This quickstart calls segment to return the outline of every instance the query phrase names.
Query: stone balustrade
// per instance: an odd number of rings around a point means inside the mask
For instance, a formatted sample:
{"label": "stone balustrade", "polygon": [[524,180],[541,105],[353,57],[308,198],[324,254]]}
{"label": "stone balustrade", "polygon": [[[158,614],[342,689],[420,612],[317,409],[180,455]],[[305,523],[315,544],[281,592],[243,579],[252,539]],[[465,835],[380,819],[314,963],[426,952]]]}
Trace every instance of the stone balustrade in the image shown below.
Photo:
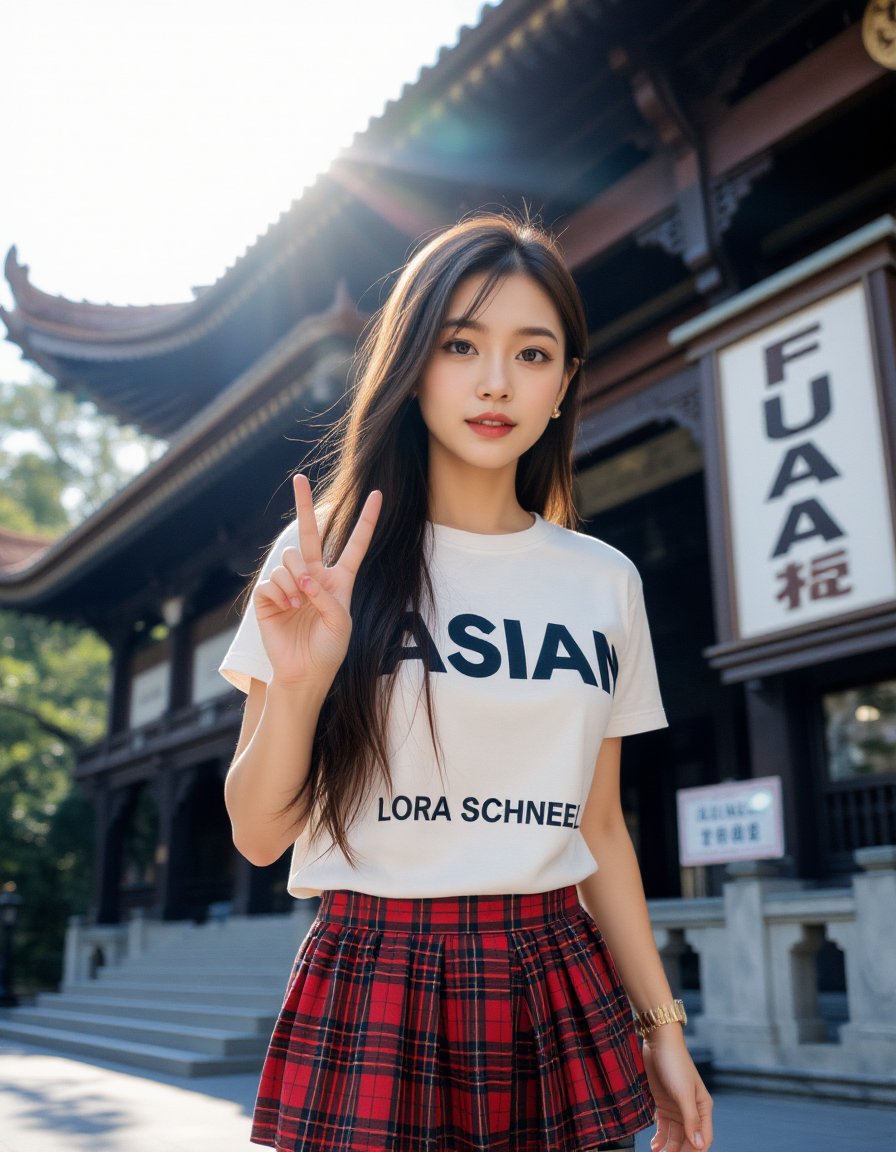
{"label": "stone balustrade", "polygon": [[[676,996],[683,994],[693,1008],[689,1034],[696,1045],[710,1052],[715,1083],[758,1090],[798,1091],[833,1097],[896,1104],[896,846],[858,850],[855,855],[860,869],[847,887],[821,889],[775,875],[774,867],[760,862],[730,866],[722,897],[650,901],[655,938]],[[113,966],[143,954],[150,939],[177,927],[148,920],[138,913],[125,925],[87,925],[74,918],[67,932],[64,987],[72,987],[94,976],[98,963]],[[846,981],[846,1019],[833,1025],[822,1014],[818,988],[817,957],[827,940],[843,952]],[[692,950],[696,954],[700,989],[683,988],[683,957]],[[297,902],[295,918],[310,915],[304,902]]]}
{"label": "stone balustrade", "polygon": [[[65,940],[62,989],[68,988],[96,977],[99,968],[109,965],[116,966],[128,955],[129,925],[99,925],[86,923],[82,916],[72,916],[69,921]],[[140,931],[143,917],[135,917],[135,931]]]}
{"label": "stone balustrade", "polygon": [[[67,930],[61,991],[71,991],[96,978],[100,968],[116,968],[124,964],[146,958],[150,952],[163,952],[171,940],[175,942],[174,956],[182,955],[185,947],[212,935],[188,921],[163,921],[146,914],[143,909],[134,909],[125,924],[89,924],[80,916],[71,916]],[[219,933],[214,937],[228,953],[240,952],[243,945],[263,955],[267,943],[279,945],[282,937],[297,946],[307,931],[316,909],[316,901],[296,901],[291,916],[272,915],[261,917],[230,916],[225,904],[211,907],[206,929],[227,926],[229,930],[226,936]]]}
{"label": "stone balustrade", "polygon": [[[682,993],[681,958],[689,947],[697,954],[700,974],[700,1010],[693,1019],[692,1037],[711,1051],[715,1081],[729,1086],[816,1092],[821,1095],[896,1104],[896,846],[858,850],[855,855],[860,868],[848,888],[811,889],[802,881],[777,877],[772,866],[757,863],[732,866],[720,898],[650,902],[656,941],[676,995]],[[835,1029],[835,1039],[820,1009],[816,958],[827,940],[844,953],[848,1019]]]}

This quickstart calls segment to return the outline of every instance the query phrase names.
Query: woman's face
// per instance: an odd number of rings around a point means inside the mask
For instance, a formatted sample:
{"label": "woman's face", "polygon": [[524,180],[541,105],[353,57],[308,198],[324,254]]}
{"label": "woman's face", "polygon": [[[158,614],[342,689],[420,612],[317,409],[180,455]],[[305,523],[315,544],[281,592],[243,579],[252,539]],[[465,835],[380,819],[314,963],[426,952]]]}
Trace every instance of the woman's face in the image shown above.
{"label": "woman's face", "polygon": [[466,468],[515,471],[517,461],[542,435],[554,409],[562,400],[577,364],[566,367],[564,333],[559,313],[547,292],[525,273],[513,273],[499,282],[473,319],[467,312],[487,274],[482,272],[462,280],[451,298],[446,319],[416,391],[421,413],[429,432],[430,470]]}

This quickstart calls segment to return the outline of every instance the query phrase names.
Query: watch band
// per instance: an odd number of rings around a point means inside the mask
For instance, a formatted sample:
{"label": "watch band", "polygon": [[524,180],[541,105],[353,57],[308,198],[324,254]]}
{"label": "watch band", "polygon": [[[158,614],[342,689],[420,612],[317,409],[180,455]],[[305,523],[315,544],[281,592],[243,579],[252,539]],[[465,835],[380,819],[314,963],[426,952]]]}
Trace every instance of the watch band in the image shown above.
{"label": "watch band", "polygon": [[635,1026],[639,1036],[643,1039],[660,1026],[677,1021],[683,1025],[687,1023],[687,1016],[682,999],[675,999],[670,1003],[645,1010],[635,1015]]}

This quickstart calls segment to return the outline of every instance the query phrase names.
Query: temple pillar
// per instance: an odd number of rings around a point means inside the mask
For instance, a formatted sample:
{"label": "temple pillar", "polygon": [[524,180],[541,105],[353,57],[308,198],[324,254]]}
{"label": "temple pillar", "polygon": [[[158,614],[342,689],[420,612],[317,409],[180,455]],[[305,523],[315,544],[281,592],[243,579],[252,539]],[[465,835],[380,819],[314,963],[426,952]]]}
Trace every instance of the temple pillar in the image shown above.
{"label": "temple pillar", "polygon": [[158,803],[159,823],[155,860],[156,868],[156,885],[153,906],[154,915],[160,919],[167,919],[170,899],[171,847],[174,806],[174,778],[173,769],[170,763],[163,763],[157,769],[155,785]]}
{"label": "temple pillar", "polygon": [[811,819],[806,819],[806,797],[813,793],[807,792],[801,797],[801,782],[797,775],[795,764],[798,757],[794,748],[799,706],[797,697],[781,677],[771,677],[760,680],[751,680],[746,683],[745,706],[751,777],[779,776],[781,780],[785,846],[786,854],[780,868],[784,874],[805,875],[805,863],[811,852]]}
{"label": "temple pillar", "polygon": [[132,627],[123,628],[111,642],[112,654],[111,677],[108,700],[108,731],[111,736],[124,731],[129,727],[130,662],[133,649],[135,634]]}
{"label": "temple pillar", "polygon": [[169,628],[170,648],[170,666],[168,712],[175,712],[189,705],[191,690],[191,664],[192,650],[190,632],[193,623],[188,602],[183,595],[166,599],[162,606],[163,617]]}
{"label": "temple pillar", "polygon": [[233,895],[233,914],[238,915],[248,915],[268,912],[265,888],[265,870],[255,866],[234,850],[236,854],[235,877]]}
{"label": "temple pillar", "polygon": [[119,881],[121,866],[123,839],[123,819],[127,798],[127,789],[119,789],[111,793],[106,785],[99,785],[93,794],[96,826],[93,877],[91,903],[91,918],[96,924],[117,923],[119,919]]}
{"label": "temple pillar", "polygon": [[160,828],[158,854],[157,913],[161,920],[182,919],[185,913],[183,888],[188,836],[186,807],[190,792],[196,779],[196,771],[193,767],[178,771],[166,764],[160,771]]}

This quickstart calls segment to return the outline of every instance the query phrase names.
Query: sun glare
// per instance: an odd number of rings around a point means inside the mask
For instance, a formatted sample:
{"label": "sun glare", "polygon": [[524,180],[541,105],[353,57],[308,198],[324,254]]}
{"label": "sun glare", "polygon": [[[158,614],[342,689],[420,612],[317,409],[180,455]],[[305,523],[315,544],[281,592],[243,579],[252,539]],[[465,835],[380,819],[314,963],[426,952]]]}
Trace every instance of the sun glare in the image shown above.
{"label": "sun glare", "polygon": [[[344,145],[436,56],[440,45],[454,43],[460,24],[477,22],[482,0],[446,0],[438,5],[412,0],[335,0],[316,6],[305,0],[257,0],[250,6],[230,0],[137,0],[123,5],[119,0],[29,0],[4,7],[4,79],[7,92],[27,93],[27,100],[5,126],[5,150],[15,176],[0,187],[0,249],[15,244],[38,288],[79,299],[132,304],[190,299],[191,288],[211,283],[284,212]],[[22,378],[27,372],[6,345],[0,376]],[[5,284],[0,284],[0,303],[10,304]]]}

